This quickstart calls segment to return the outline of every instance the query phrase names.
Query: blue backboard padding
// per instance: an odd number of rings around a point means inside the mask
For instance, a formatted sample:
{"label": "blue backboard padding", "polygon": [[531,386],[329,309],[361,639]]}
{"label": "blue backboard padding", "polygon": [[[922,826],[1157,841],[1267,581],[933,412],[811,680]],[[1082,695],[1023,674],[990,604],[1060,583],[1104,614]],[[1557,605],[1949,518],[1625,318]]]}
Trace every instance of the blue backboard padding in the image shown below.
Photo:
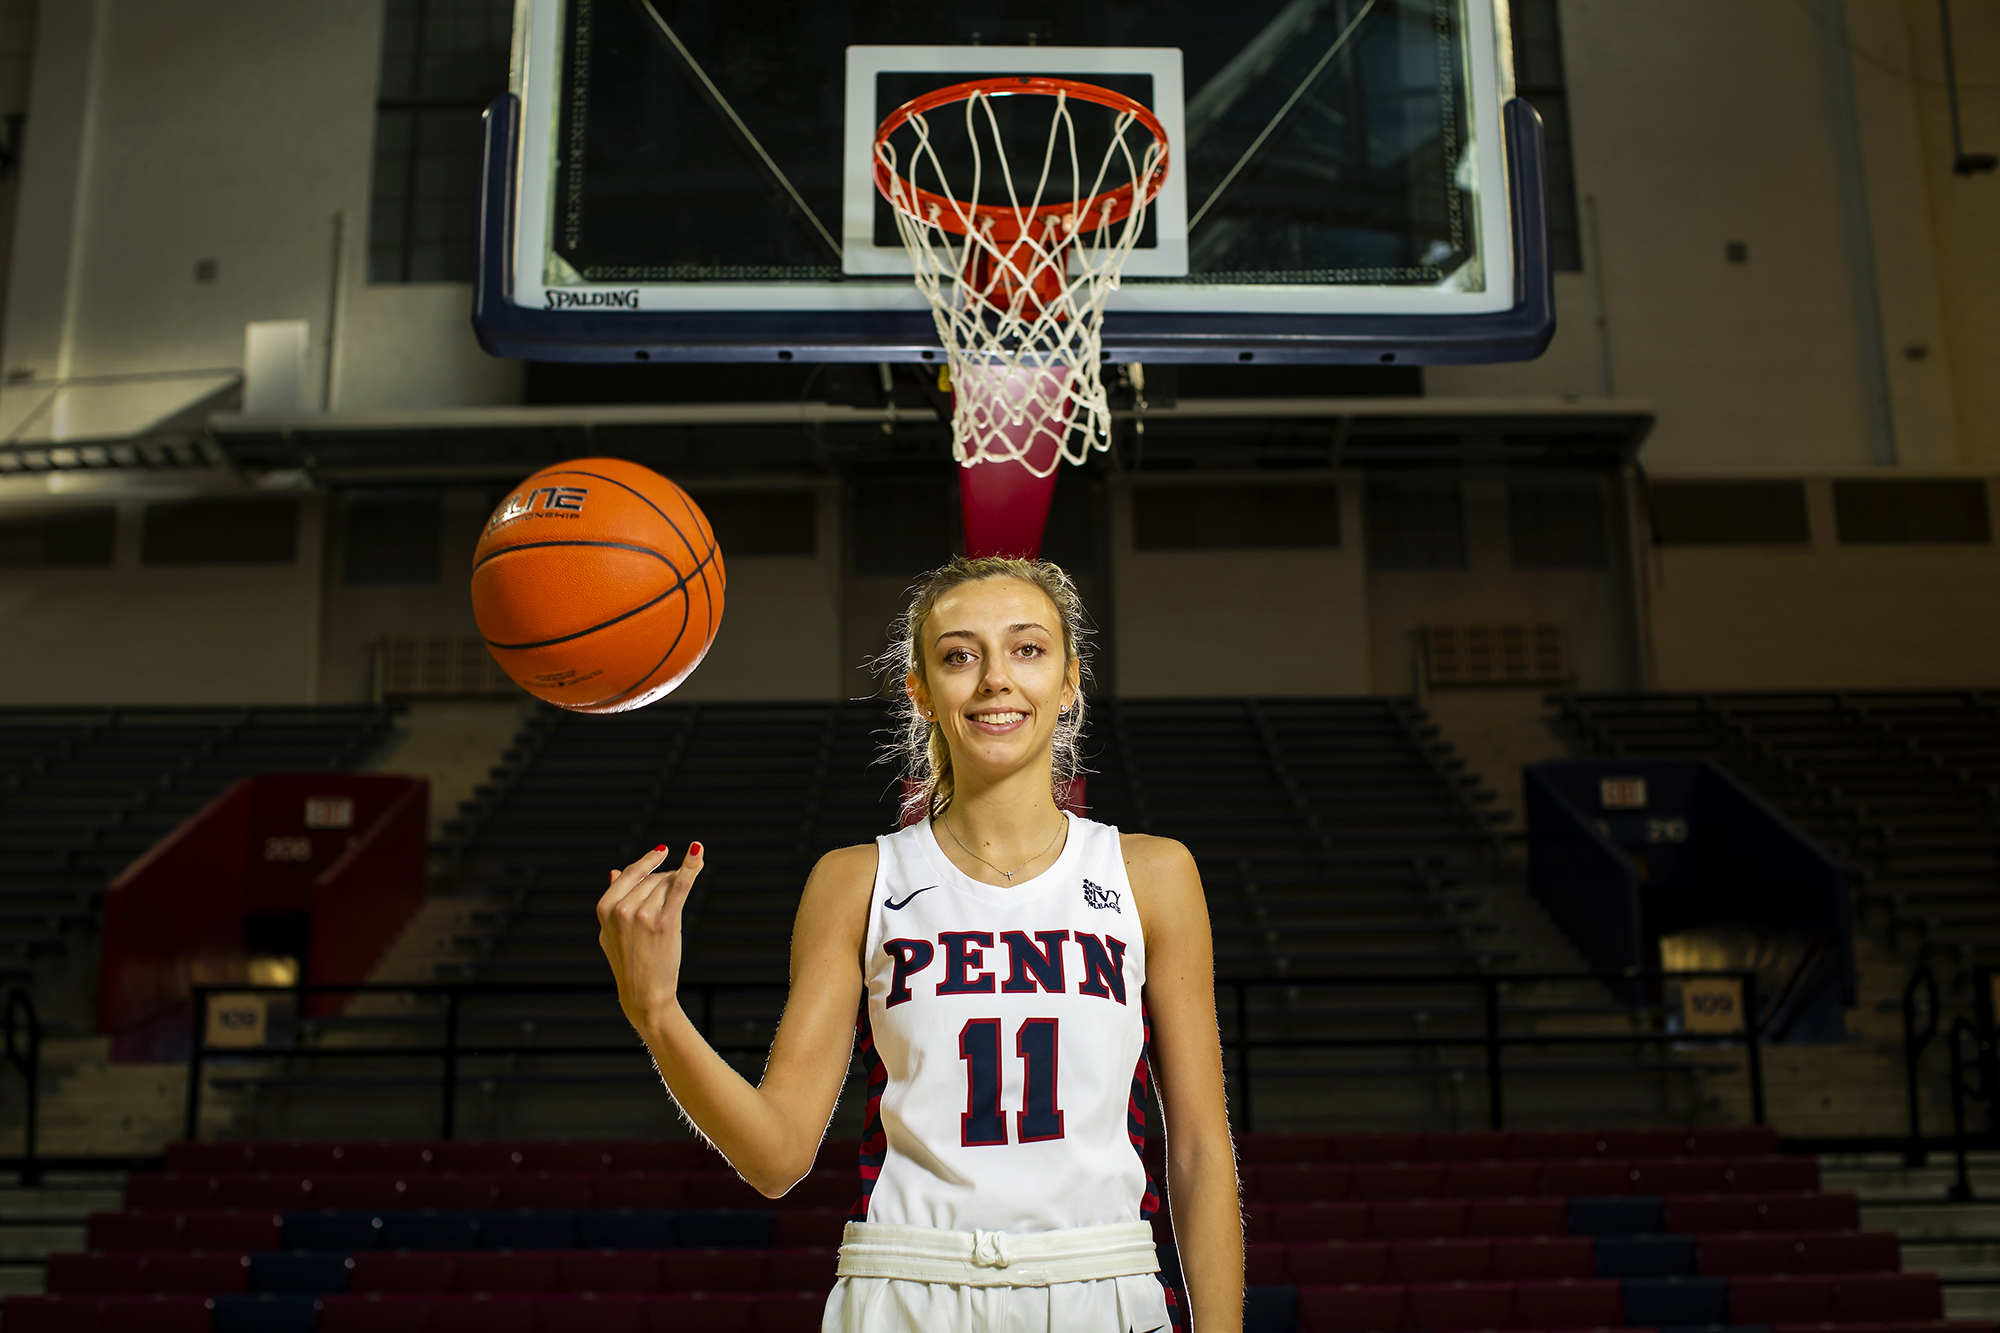
{"label": "blue backboard padding", "polygon": [[[588,312],[529,309],[511,300],[520,101],[504,93],[486,111],[479,244],[472,322],[482,347],[497,357],[570,362],[924,361],[944,359],[929,312]],[[1515,261],[1513,308],[1489,314],[1433,316],[1345,315],[1115,315],[1106,322],[1101,345],[1109,361],[1290,364],[1474,364],[1534,359],[1546,348],[1556,328],[1546,202],[1546,169],[1540,117],[1518,97],[1501,108],[1509,163],[1509,202]]]}

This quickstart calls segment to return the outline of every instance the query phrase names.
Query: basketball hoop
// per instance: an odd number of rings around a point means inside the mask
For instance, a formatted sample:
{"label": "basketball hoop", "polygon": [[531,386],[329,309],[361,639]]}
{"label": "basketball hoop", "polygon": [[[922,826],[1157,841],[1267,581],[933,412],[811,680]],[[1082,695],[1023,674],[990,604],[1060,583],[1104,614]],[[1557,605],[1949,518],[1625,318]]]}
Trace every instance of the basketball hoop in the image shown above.
{"label": "basketball hoop", "polygon": [[[1107,88],[1062,78],[1008,77],[975,80],[932,91],[897,108],[878,127],[874,143],[875,185],[888,201],[945,348],[954,400],[954,457],[962,464],[1017,460],[1038,478],[1109,447],[1111,416],[1100,373],[1102,312],[1168,172],[1169,147],[1164,127],[1145,106]],[[991,100],[1020,94],[1053,98],[1054,108],[1038,177],[1028,200],[1022,201]],[[969,203],[957,198],[932,141],[926,113],[962,101],[972,158]],[[1086,179],[1070,102],[1092,102],[1116,113],[1104,158]],[[979,204],[988,150],[996,155],[1006,203]],[[907,125],[917,135],[907,171],[901,171],[891,136]],[[1068,198],[1048,203],[1052,179],[1060,189],[1063,157],[1067,156]],[[920,167],[935,176],[941,190],[922,189],[915,180]],[[1137,150],[1127,137],[1136,123],[1152,142]]]}

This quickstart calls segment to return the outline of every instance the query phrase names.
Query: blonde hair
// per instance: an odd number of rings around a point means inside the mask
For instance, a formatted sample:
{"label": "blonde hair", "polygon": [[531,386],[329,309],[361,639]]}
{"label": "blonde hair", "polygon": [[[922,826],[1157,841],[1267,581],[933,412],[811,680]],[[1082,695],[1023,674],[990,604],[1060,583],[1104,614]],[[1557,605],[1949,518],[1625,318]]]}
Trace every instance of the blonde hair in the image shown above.
{"label": "blonde hair", "polygon": [[[1049,561],[1000,557],[956,558],[922,578],[912,589],[912,600],[898,622],[895,640],[877,662],[885,676],[898,683],[913,674],[928,685],[920,639],[926,620],[944,595],[961,586],[994,578],[1015,578],[1034,586],[1050,599],[1060,621],[1065,662],[1079,665],[1079,687],[1066,712],[1059,713],[1051,745],[1051,793],[1060,803],[1080,768],[1079,743],[1086,707],[1081,682],[1089,676],[1085,639],[1088,632],[1086,612],[1073,580],[1061,567]],[[913,696],[906,690],[900,692],[894,736],[887,749],[901,762],[907,786],[903,815],[935,818],[948,808],[955,794],[951,757],[943,728],[924,714]]]}

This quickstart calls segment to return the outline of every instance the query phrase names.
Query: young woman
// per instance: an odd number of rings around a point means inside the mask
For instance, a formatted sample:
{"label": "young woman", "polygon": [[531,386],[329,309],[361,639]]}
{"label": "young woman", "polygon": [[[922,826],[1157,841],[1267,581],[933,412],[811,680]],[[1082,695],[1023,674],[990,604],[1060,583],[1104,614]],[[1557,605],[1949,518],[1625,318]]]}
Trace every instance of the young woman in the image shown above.
{"label": "young woman", "polygon": [[1202,888],[1189,852],[1173,840],[1130,834],[1061,812],[1055,794],[1074,773],[1083,713],[1080,599],[1068,577],[1047,561],[956,560],[924,581],[903,620],[896,664],[905,668],[904,745],[924,819],[873,844],[828,853],[809,876],[794,925],[790,994],[761,1084],[752,1086],[707,1045],[677,1002],[682,906],[704,862],[699,842],[670,870],[664,845],[617,872],[597,909],[622,1004],[684,1114],[759,1192],[777,1199],[809,1171],[845,1078],[857,1021],[869,1090],[859,1200],[822,1325],[829,1333],[1147,1333],[1186,1321],[1159,1277],[1148,1224],[1158,1196],[1139,1158],[1149,1058],[1160,1079],[1175,1238],[1197,1331],[1240,1331],[1244,1251],[1213,996],[1212,944]]}

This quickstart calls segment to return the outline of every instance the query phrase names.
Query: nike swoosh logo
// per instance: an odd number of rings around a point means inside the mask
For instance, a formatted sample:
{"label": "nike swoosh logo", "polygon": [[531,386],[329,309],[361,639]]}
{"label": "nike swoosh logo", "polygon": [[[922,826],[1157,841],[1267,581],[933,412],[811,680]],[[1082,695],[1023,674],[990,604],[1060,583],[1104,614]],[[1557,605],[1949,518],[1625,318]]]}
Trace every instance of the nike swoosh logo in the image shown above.
{"label": "nike swoosh logo", "polygon": [[885,907],[889,910],[900,910],[917,896],[938,886],[933,885],[914,891],[899,902],[893,899],[885,899]]}

